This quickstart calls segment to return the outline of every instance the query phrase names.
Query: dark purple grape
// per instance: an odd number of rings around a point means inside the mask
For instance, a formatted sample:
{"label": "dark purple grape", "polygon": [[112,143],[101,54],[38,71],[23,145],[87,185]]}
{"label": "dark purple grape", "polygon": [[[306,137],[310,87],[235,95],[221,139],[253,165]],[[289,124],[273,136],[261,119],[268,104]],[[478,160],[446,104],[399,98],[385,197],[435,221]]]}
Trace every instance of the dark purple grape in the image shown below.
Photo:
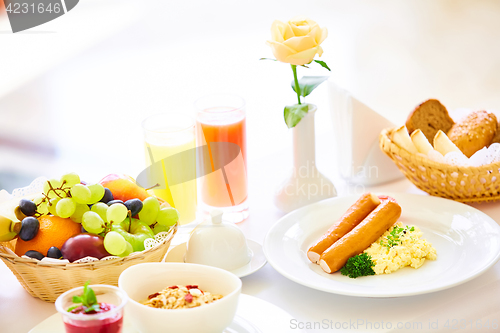
{"label": "dark purple grape", "polygon": [[62,258],[62,254],[58,247],[53,246],[48,250],[47,254],[47,258],[48,257],[56,259],[60,259]]}
{"label": "dark purple grape", "polygon": [[138,214],[142,209],[143,208],[143,204],[141,200],[139,199],[130,199],[124,203],[128,210],[131,211],[131,215],[134,216]]}
{"label": "dark purple grape", "polygon": [[37,251],[31,250],[30,250],[25,253],[26,256],[39,260],[42,260],[45,256],[41,253]]}
{"label": "dark purple grape", "polygon": [[39,230],[39,221],[34,217],[27,217],[22,220],[22,222],[21,229],[19,233],[19,237],[24,241],[28,241],[34,238],[37,234]]}
{"label": "dark purple grape", "polygon": [[112,194],[111,190],[108,189],[110,188],[104,188],[105,192],[104,196],[103,197],[100,201],[100,202],[107,203],[110,201],[114,200],[113,194]]}
{"label": "dark purple grape", "polygon": [[125,203],[121,200],[112,200],[106,203],[108,204],[106,205],[111,206],[112,204],[119,203],[125,205]]}
{"label": "dark purple grape", "polygon": [[26,199],[21,199],[19,203],[19,206],[22,213],[27,216],[31,216],[35,215],[37,206],[36,205],[33,201]]}

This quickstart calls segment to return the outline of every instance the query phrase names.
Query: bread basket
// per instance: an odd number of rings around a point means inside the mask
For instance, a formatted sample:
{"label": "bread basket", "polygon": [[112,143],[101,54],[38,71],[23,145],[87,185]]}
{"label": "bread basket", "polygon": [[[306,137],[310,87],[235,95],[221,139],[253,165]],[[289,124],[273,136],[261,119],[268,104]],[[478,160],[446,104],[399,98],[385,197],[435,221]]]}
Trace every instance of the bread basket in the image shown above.
{"label": "bread basket", "polygon": [[[103,284],[118,285],[118,278],[122,271],[135,264],[147,262],[158,262],[162,261],[168,250],[170,243],[178,228],[177,223],[166,233],[161,233],[156,236],[156,242],[151,240],[150,245],[143,252],[137,252],[123,258],[107,257],[111,259],[78,263],[56,262],[48,262],[19,256],[14,253],[17,239],[6,242],[0,242],[0,258],[14,274],[24,289],[34,297],[49,302],[54,302],[59,295],[70,289],[81,286],[88,280],[92,284]],[[10,195],[5,191],[0,191],[0,200],[17,200],[40,190],[41,185],[45,179],[41,177],[34,180],[30,186],[16,190]]]}
{"label": "bread basket", "polygon": [[380,147],[393,161],[396,165],[412,183],[420,189],[432,195],[450,199],[466,203],[496,201],[500,199],[500,162],[496,162],[491,164],[477,167],[465,166],[455,166],[443,163],[433,161],[423,156],[412,154],[397,145],[391,140],[392,134],[397,128],[391,128],[382,130],[379,139]]}

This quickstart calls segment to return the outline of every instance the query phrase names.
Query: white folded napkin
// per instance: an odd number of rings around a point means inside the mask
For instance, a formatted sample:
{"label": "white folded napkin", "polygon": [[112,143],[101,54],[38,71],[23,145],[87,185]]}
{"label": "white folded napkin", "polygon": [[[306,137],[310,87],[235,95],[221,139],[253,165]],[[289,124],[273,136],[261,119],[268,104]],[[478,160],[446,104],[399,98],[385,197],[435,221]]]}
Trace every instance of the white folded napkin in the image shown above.
{"label": "white folded napkin", "polygon": [[329,80],[328,85],[330,108],[339,155],[337,157],[341,176],[349,182],[367,185],[374,185],[402,178],[403,175],[389,158],[379,149],[379,135],[383,128],[394,127],[394,124],[360,101],[345,90],[337,86],[333,81]]}

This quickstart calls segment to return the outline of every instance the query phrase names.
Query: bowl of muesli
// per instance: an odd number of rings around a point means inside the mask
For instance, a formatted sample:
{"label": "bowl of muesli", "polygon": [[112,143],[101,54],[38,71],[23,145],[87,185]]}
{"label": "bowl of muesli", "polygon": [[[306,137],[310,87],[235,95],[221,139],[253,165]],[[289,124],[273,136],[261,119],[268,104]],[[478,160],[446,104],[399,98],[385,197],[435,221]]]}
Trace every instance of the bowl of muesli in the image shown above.
{"label": "bowl of muesli", "polygon": [[144,263],[129,267],[119,276],[118,286],[129,295],[129,301],[126,307],[127,316],[135,328],[141,332],[181,332],[186,333],[215,332],[220,333],[233,321],[236,311],[242,283],[237,276],[223,269],[203,265],[183,263]]}

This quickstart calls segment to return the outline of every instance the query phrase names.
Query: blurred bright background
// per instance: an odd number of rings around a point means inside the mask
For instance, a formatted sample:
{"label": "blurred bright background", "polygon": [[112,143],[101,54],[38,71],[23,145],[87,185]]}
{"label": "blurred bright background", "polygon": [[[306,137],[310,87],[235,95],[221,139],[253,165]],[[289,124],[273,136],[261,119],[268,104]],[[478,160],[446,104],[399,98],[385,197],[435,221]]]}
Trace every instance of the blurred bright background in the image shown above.
{"label": "blurred bright background", "polygon": [[[141,122],[146,116],[163,111],[178,111],[194,114],[193,102],[198,98],[214,92],[230,92],[240,95],[247,101],[248,133],[248,154],[251,177],[260,176],[252,173],[251,164],[281,152],[288,165],[291,149],[290,134],[283,121],[283,106],[296,102],[290,83],[292,75],[289,65],[258,59],[273,56],[265,41],[270,38],[270,27],[274,19],[285,21],[297,15],[306,15],[329,29],[329,36],[323,44],[323,58],[332,70],[330,74],[334,81],[396,124],[402,124],[414,106],[429,98],[438,98],[447,108],[500,109],[500,2],[476,0],[336,1],[242,1],[82,0],[74,9],[56,20],[23,32],[12,34],[5,12],[0,18],[0,187],[8,190],[27,185],[37,176],[58,176],[67,171],[75,171],[90,181],[96,181],[109,173],[126,173],[136,177],[145,166]],[[328,89],[324,84],[305,100],[317,104],[316,125],[320,168],[330,175],[335,168],[334,163],[322,163],[322,156],[334,156],[332,126],[327,100]],[[299,75],[329,75],[323,68],[313,66],[309,69],[299,68]]]}

